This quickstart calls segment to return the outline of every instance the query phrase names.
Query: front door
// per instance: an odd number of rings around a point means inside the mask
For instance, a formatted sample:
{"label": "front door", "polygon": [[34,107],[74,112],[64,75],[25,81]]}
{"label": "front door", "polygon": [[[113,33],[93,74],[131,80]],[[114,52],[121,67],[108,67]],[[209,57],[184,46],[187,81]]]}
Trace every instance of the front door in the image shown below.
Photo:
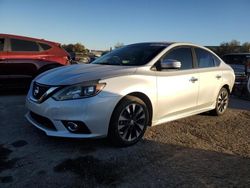
{"label": "front door", "polygon": [[158,105],[157,109],[158,119],[161,120],[166,118],[170,118],[191,111],[195,109],[197,105],[198,92],[199,86],[199,74],[194,72],[193,58],[192,51],[190,47],[179,47],[172,50],[165,55],[161,60],[168,59],[172,59],[180,61],[182,65],[180,69],[169,69],[161,70],[156,72],[157,79],[158,99]]}

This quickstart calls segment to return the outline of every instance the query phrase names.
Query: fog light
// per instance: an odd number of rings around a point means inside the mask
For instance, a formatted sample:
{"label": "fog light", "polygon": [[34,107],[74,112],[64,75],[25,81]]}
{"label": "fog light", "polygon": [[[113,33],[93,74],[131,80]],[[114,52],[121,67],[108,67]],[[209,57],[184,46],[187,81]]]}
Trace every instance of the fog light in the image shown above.
{"label": "fog light", "polygon": [[84,122],[78,121],[74,121],[70,120],[72,121],[63,120],[62,122],[66,129],[72,133],[77,134],[91,134],[91,132],[85,124]]}
{"label": "fog light", "polygon": [[68,122],[67,125],[68,130],[72,132],[74,132],[78,131],[79,127],[76,123],[72,122]]}

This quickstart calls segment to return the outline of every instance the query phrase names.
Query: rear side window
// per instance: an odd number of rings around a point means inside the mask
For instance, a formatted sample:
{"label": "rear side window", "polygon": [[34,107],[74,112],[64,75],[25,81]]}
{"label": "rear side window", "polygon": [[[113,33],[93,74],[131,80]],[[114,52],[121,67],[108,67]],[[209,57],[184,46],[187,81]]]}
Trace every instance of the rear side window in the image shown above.
{"label": "rear side window", "polygon": [[181,62],[181,69],[192,69],[193,67],[193,61],[191,48],[187,48],[189,47],[185,48],[178,48],[171,51],[163,58],[166,59],[170,59],[177,60]]}
{"label": "rear side window", "polygon": [[214,62],[215,66],[219,66],[221,62],[221,60],[217,58],[217,57],[213,55]]}
{"label": "rear side window", "polygon": [[39,44],[42,48],[43,50],[47,50],[51,48],[51,46],[47,44],[43,43],[39,43]]}
{"label": "rear side window", "polygon": [[4,49],[4,39],[2,38],[0,38],[0,51],[3,51]]}
{"label": "rear side window", "polygon": [[195,48],[195,51],[198,63],[198,67],[201,68],[213,67],[215,66],[214,59],[212,55],[212,54],[205,50],[199,48]]}
{"label": "rear side window", "polygon": [[39,47],[36,42],[25,40],[15,39],[11,39],[11,50],[14,51],[30,51],[34,52],[39,51]]}

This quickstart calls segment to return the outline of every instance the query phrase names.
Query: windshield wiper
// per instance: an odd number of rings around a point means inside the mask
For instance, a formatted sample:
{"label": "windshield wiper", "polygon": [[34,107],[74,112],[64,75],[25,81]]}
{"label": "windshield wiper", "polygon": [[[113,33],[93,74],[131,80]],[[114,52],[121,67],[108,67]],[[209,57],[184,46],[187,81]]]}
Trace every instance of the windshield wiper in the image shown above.
{"label": "windshield wiper", "polygon": [[106,65],[114,65],[108,62],[102,62],[97,64]]}

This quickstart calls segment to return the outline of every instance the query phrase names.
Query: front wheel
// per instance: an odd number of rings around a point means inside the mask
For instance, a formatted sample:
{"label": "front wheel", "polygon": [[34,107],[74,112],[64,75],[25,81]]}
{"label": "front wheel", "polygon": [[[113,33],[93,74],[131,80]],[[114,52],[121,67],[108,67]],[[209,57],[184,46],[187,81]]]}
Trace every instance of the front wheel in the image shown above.
{"label": "front wheel", "polygon": [[138,142],[143,136],[149,123],[149,113],[146,104],[140,99],[136,97],[132,96],[126,96],[118,105],[115,109],[112,116],[110,124],[108,136],[112,143],[118,146],[129,146],[134,144]]}
{"label": "front wheel", "polygon": [[220,91],[216,100],[216,106],[214,110],[212,112],[213,115],[215,115],[219,116],[225,113],[226,110],[228,106],[229,102],[229,93],[227,89],[223,87]]}

